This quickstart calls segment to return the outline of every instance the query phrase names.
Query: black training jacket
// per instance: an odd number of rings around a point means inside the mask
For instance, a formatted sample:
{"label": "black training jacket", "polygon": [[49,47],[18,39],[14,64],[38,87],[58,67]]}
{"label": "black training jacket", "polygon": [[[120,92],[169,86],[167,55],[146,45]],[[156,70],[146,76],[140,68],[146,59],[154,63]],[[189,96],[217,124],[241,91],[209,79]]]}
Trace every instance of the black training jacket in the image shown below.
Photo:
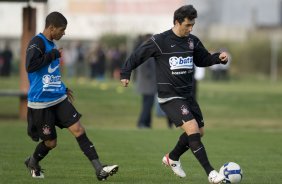
{"label": "black training jacket", "polygon": [[130,79],[132,70],[133,70],[144,62],[150,57],[154,57],[156,64],[156,74],[158,93],[158,97],[166,99],[168,98],[179,97],[187,98],[191,97],[194,71],[194,65],[201,67],[205,67],[220,63],[219,54],[221,53],[210,54],[205,48],[199,39],[195,36],[191,34],[186,37],[179,37],[174,34],[172,30],[169,30],[162,33],[155,35],[136,49],[129,57],[121,68],[121,79]]}

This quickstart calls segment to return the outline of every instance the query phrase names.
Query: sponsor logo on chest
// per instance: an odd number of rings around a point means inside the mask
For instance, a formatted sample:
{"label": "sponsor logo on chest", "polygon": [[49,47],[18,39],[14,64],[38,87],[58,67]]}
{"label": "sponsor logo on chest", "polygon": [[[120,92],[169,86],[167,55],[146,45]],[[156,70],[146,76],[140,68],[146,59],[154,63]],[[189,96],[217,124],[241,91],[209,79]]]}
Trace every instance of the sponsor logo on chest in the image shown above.
{"label": "sponsor logo on chest", "polygon": [[181,69],[193,69],[193,57],[189,56],[187,57],[179,57],[173,56],[169,58],[170,69],[172,70]]}

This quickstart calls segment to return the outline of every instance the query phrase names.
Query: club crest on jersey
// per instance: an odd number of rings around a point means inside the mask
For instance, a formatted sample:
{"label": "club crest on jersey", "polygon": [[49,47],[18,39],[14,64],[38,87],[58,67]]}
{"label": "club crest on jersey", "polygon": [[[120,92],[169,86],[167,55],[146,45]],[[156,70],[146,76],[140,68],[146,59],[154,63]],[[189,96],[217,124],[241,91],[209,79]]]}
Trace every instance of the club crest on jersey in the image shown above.
{"label": "club crest on jersey", "polygon": [[190,41],[189,39],[188,44],[189,49],[193,50],[194,48],[194,43],[191,39]]}
{"label": "club crest on jersey", "polygon": [[44,125],[43,129],[42,127],[43,133],[45,135],[50,135],[51,134],[51,130],[49,126],[48,125]]}
{"label": "club crest on jersey", "polygon": [[193,57],[190,56],[186,57],[179,57],[173,56],[169,58],[170,69],[172,70],[179,69],[193,69]]}
{"label": "club crest on jersey", "polygon": [[188,108],[184,105],[181,106],[182,115],[188,115],[189,113]]}

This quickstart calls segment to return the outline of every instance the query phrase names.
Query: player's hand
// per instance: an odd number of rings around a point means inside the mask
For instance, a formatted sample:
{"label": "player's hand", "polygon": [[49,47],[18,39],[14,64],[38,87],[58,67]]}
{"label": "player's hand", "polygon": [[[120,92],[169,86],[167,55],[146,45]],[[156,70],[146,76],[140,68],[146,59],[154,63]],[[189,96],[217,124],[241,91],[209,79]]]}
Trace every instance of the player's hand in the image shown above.
{"label": "player's hand", "polygon": [[221,52],[219,56],[219,58],[223,64],[226,64],[228,61],[228,54],[225,52]]}
{"label": "player's hand", "polygon": [[72,104],[73,100],[74,102],[73,91],[68,88],[67,89],[66,91],[68,99]]}
{"label": "player's hand", "polygon": [[128,87],[129,81],[128,79],[121,79],[121,84],[122,82],[123,87]]}

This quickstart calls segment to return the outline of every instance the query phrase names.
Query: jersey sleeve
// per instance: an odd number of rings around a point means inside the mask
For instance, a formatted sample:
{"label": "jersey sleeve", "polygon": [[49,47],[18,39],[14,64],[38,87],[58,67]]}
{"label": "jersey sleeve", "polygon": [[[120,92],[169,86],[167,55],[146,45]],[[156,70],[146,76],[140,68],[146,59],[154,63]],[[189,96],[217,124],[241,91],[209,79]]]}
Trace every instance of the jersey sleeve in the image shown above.
{"label": "jersey sleeve", "polygon": [[133,52],[125,62],[121,68],[120,77],[122,79],[130,79],[131,74],[132,70],[133,70],[143,63],[148,59],[151,57],[155,57],[157,56],[159,51],[156,45],[152,39],[154,38],[152,36],[152,38],[142,44],[134,51]]}
{"label": "jersey sleeve", "polygon": [[206,49],[200,40],[197,40],[197,42],[194,51],[194,64],[199,67],[206,67],[211,66],[215,64],[219,64],[220,63],[220,59],[219,58],[220,53],[218,53],[210,54]]}
{"label": "jersey sleeve", "polygon": [[31,73],[38,70],[43,67],[49,64],[55,59],[60,57],[60,55],[59,51],[55,49],[51,50],[51,52],[45,53],[45,47],[44,42],[40,37],[36,36],[30,42],[27,48],[26,53],[26,71],[29,73]]}

